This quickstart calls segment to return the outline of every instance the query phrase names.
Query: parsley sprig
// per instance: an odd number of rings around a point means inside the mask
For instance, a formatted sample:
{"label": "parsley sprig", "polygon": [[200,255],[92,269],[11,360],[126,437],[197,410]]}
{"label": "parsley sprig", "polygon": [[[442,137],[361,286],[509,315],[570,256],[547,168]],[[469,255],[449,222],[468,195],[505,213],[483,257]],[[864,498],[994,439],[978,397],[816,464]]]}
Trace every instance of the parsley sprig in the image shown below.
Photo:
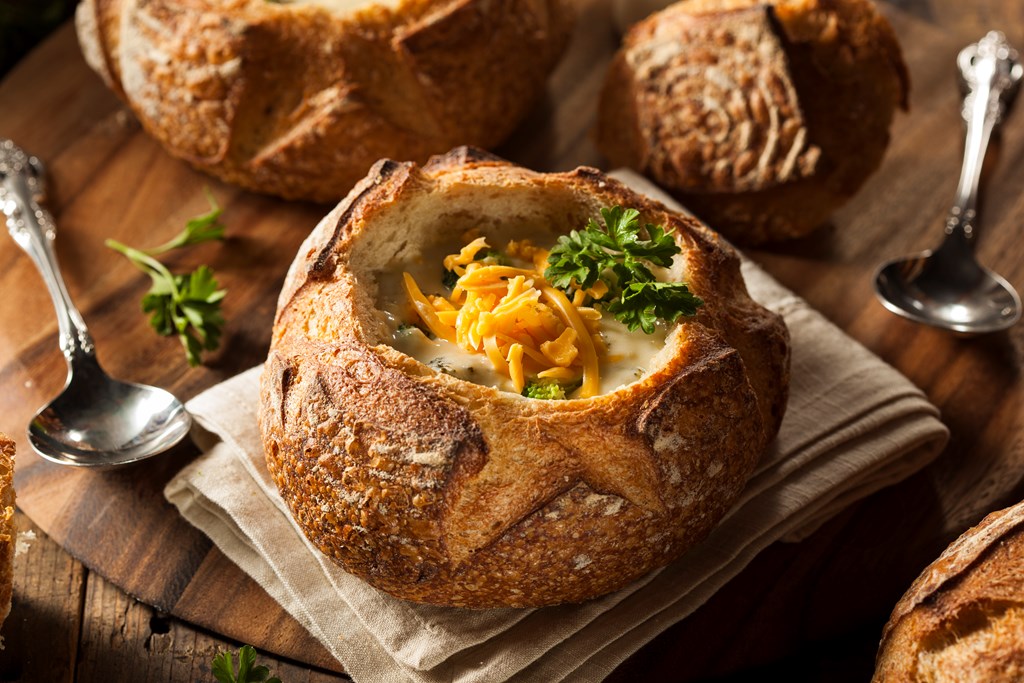
{"label": "parsley sprig", "polygon": [[189,365],[195,367],[200,363],[202,352],[217,349],[225,322],[220,308],[227,291],[219,289],[212,270],[203,264],[188,274],[174,274],[154,256],[178,248],[216,239],[223,239],[224,227],[219,221],[221,209],[207,190],[211,211],[188,221],[184,230],[168,242],[156,248],[145,250],[135,249],[113,239],[105,240],[107,246],[125,256],[138,268],[151,277],[152,286],[142,299],[142,310],[150,315],[150,324],[160,336],[178,336],[186,353]]}
{"label": "parsley sprig", "polygon": [[268,667],[261,665],[255,665],[257,651],[250,645],[245,645],[238,651],[238,669],[236,674],[234,666],[234,657],[230,651],[221,652],[214,657],[212,664],[212,672],[218,683],[281,683],[281,679],[275,676],[271,677]]}
{"label": "parsley sprig", "polygon": [[156,256],[175,249],[205,242],[224,239],[225,226],[220,222],[220,217],[223,211],[209,189],[204,187],[204,191],[211,210],[207,213],[188,220],[184,229],[172,239],[160,246],[142,251],[151,256]]}
{"label": "parsley sprig", "polygon": [[608,292],[597,301],[632,331],[638,328],[651,335],[658,319],[674,322],[681,316],[693,316],[704,302],[691,292],[684,282],[658,282],[649,266],[670,267],[675,255],[681,252],[672,235],[661,226],[650,224],[643,226],[648,239],[641,238],[638,210],[616,207],[600,209],[605,225],[601,226],[593,219],[589,220],[583,231],[574,230],[560,237],[549,255],[545,277],[554,287],[589,289],[600,280],[608,287]]}

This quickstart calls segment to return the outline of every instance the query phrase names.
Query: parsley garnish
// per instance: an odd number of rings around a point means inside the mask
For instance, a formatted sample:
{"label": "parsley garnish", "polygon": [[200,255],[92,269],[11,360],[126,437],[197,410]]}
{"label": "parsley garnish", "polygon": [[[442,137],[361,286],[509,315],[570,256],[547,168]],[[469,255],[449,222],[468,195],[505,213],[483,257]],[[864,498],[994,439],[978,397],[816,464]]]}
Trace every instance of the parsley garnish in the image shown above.
{"label": "parsley garnish", "polygon": [[647,334],[653,333],[656,320],[663,319],[670,323],[675,322],[680,316],[695,316],[698,308],[703,302],[689,291],[686,285],[681,283],[655,282],[633,282],[624,290],[619,298],[608,303],[608,310],[632,331],[639,327]]}
{"label": "parsley garnish", "polygon": [[143,250],[148,255],[155,256],[174,249],[210,241],[223,239],[225,227],[219,220],[223,210],[218,204],[209,189],[204,186],[204,192],[210,207],[210,211],[187,221],[185,229],[171,240],[164,244],[154,248]]}
{"label": "parsley garnish", "polygon": [[194,367],[199,364],[202,351],[217,349],[224,320],[221,311],[221,303],[227,290],[219,290],[211,269],[203,264],[193,272],[185,275],[172,274],[161,262],[143,252],[108,238],[106,245],[129,258],[134,265],[151,277],[153,284],[142,300],[142,310],[151,314],[150,324],[159,335],[166,336],[177,334],[185,350],[189,365]]}
{"label": "parsley garnish", "polygon": [[271,677],[269,669],[262,665],[255,665],[257,651],[250,645],[245,645],[238,651],[238,670],[236,675],[234,664],[234,657],[230,651],[225,651],[216,655],[212,662],[212,673],[219,683],[281,683],[281,679],[275,676]]}
{"label": "parsley garnish", "polygon": [[615,317],[632,331],[638,328],[651,335],[657,318],[672,322],[684,315],[693,316],[703,301],[691,293],[685,283],[658,282],[647,264],[662,267],[671,267],[673,257],[681,252],[671,235],[661,226],[646,224],[647,240],[640,237],[639,210],[617,207],[601,209],[605,228],[591,218],[583,231],[574,230],[560,237],[550,253],[544,276],[554,287],[589,289],[600,279],[608,288],[608,293],[599,300]]}
{"label": "parsley garnish", "polygon": [[150,325],[162,336],[178,336],[185,350],[189,366],[199,365],[202,352],[217,349],[224,320],[221,311],[221,303],[227,291],[219,289],[212,270],[203,264],[189,274],[173,274],[153,256],[170,250],[215,239],[223,239],[224,227],[219,221],[221,210],[207,189],[207,197],[211,207],[210,212],[189,221],[182,233],[163,245],[150,250],[138,250],[111,239],[105,241],[108,247],[124,255],[138,268],[151,277],[153,284],[141,301],[142,310],[150,315]]}

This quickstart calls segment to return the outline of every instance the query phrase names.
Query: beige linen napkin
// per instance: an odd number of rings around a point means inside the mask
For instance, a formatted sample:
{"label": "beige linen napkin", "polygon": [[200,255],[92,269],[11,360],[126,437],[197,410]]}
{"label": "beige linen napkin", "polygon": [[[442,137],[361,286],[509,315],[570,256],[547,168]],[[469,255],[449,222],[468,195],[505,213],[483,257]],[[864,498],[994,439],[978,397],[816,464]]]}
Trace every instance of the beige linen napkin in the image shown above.
{"label": "beige linen napkin", "polygon": [[[530,610],[469,610],[418,605],[392,598],[344,572],[313,548],[294,524],[267,473],[256,423],[259,367],[212,388],[187,404],[198,426],[193,436],[204,454],[178,474],[164,489],[168,499],[327,647],[357,682],[597,681],[609,674],[617,665],[665,629],[694,611],[766,546],[780,539],[795,540],[807,534],[843,507],[922,468],[942,449],[948,435],[935,410],[912,384],[747,261],[743,271],[753,298],[783,315],[792,335],[792,380],[789,406],[780,434],[733,510],[704,542],[672,564],[611,595],[582,604]],[[622,174],[619,178],[667,203],[672,201],[633,174]]]}

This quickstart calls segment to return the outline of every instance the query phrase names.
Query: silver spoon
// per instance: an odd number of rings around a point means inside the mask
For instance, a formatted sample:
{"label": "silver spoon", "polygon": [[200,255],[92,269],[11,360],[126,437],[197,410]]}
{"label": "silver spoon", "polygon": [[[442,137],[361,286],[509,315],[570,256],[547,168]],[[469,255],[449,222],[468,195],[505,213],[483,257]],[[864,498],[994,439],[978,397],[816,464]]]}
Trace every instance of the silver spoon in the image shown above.
{"label": "silver spoon", "polygon": [[60,346],[68,363],[68,376],[63,392],[35,415],[28,428],[29,442],[39,455],[54,462],[67,465],[98,467],[127,464],[164,452],[180,441],[189,431],[191,419],[181,403],[167,391],[149,386],[118,381],[107,376],[96,359],[93,342],[80,313],[73,304],[59,271],[53,246],[55,227],[52,217],[40,204],[44,195],[44,167],[38,159],[28,155],[11,141],[0,139],[0,203],[11,236],[33,260],[41,274],[57,311]]}
{"label": "silver spoon", "polygon": [[973,252],[977,224],[976,215],[977,195],[983,161],[993,131],[1009,110],[1024,72],[1016,54],[1001,32],[990,32],[980,41],[961,50],[957,60],[964,97],[962,115],[967,125],[964,159],[955,202],[946,221],[944,242],[936,249],[886,263],[876,273],[875,290],[883,305],[892,312],[915,321],[965,334],[981,334],[1009,328],[1021,318],[1021,300],[1014,288],[1003,278],[978,264]]}

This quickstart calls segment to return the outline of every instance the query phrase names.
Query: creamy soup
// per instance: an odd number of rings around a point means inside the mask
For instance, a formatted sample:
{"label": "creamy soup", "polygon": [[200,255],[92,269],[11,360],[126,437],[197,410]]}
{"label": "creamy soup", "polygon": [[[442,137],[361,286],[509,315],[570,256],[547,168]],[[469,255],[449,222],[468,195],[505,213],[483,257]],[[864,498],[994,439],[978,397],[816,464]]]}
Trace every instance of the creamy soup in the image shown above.
{"label": "creamy soup", "polygon": [[[443,265],[445,257],[452,253],[452,248],[428,249],[417,262],[404,264],[392,271],[379,274],[379,308],[384,311],[392,331],[391,345],[398,350],[441,372],[478,384],[492,386],[506,391],[519,393],[511,378],[498,370],[485,353],[470,351],[432,333],[415,312],[403,282],[403,272],[410,274],[424,295],[448,296],[452,290],[444,284],[445,269]],[[599,394],[607,393],[638,380],[649,370],[652,358],[664,347],[669,326],[659,322],[651,335],[639,330],[632,332],[607,312],[601,312],[597,334],[603,347],[599,356]],[[535,266],[526,260],[502,253],[503,262],[512,267],[535,270]],[[579,397],[580,391],[577,383],[569,386],[568,398]]]}

